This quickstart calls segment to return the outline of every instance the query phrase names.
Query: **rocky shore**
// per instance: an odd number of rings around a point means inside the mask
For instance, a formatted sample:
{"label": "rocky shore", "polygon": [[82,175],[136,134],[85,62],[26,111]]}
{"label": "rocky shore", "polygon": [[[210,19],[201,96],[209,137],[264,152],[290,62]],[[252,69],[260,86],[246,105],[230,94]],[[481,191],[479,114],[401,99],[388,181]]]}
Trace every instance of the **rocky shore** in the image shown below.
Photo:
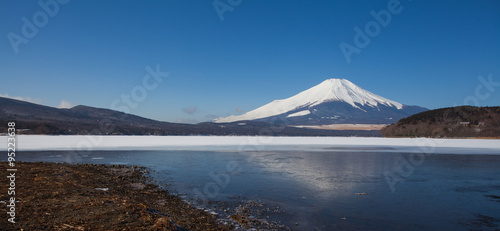
{"label": "rocky shore", "polygon": [[[15,223],[8,222],[9,200],[14,195],[8,195],[9,179],[1,176],[0,187],[0,227],[4,230],[231,230],[233,226],[219,222],[214,215],[193,207],[179,198],[151,183],[145,175],[147,169],[141,167],[108,165],[41,163],[16,162],[15,193]],[[8,175],[8,162],[0,162],[0,171]]]}

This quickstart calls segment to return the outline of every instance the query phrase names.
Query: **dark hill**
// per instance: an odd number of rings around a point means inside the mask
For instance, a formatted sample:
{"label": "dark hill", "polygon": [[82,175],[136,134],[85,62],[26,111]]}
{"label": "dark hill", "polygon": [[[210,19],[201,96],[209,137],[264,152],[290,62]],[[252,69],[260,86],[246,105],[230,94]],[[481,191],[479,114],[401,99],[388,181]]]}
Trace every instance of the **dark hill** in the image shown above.
{"label": "dark hill", "polygon": [[20,130],[25,134],[184,134],[183,132],[190,132],[194,131],[194,125],[186,124],[180,124],[157,121],[113,110],[83,106],[78,106],[68,109],[62,109],[45,106],[12,99],[4,98],[0,98],[0,125],[4,130],[6,125],[6,121],[13,121],[17,122],[16,129],[28,129],[24,131]]}
{"label": "dark hill", "polygon": [[500,137],[500,107],[485,107],[463,106],[457,106],[459,107],[443,108],[422,112],[400,120],[395,124],[390,125],[381,131],[382,135],[388,137]]}

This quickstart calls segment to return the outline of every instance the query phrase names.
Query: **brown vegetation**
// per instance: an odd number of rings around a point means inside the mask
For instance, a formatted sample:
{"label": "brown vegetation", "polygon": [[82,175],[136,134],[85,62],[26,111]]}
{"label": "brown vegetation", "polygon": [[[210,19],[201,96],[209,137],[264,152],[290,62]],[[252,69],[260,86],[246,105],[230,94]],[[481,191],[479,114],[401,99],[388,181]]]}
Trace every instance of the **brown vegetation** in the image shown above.
{"label": "brown vegetation", "polygon": [[486,107],[458,106],[460,107],[445,108],[428,111],[416,114],[412,116],[402,119],[395,124],[393,124],[381,130],[381,135],[388,137],[465,137],[500,137],[500,107]]}
{"label": "brown vegetation", "polygon": [[[178,197],[172,195],[153,184],[148,183],[148,179],[143,174],[148,169],[131,166],[113,166],[82,164],[78,165],[51,163],[21,163],[17,163],[15,198],[19,201],[16,205],[16,224],[7,221],[7,206],[0,206],[0,213],[3,214],[0,223],[1,230],[186,230],[229,230],[233,227],[220,224],[213,215],[199,209],[192,207]],[[3,200],[8,200],[7,190],[8,178],[2,177],[0,196]],[[0,171],[6,173],[7,162],[0,162]]]}
{"label": "brown vegetation", "polygon": [[331,124],[329,125],[321,125],[301,126],[297,126],[295,127],[306,128],[316,129],[333,130],[347,130],[368,131],[378,131],[387,126],[387,124]]}

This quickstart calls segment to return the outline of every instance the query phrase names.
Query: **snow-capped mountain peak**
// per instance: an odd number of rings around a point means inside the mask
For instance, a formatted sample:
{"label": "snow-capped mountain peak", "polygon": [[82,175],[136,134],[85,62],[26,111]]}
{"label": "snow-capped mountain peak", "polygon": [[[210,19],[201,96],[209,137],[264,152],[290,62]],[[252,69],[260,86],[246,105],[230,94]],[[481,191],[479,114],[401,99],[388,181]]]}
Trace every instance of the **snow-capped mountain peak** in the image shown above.
{"label": "snow-capped mountain peak", "polygon": [[[393,101],[372,93],[359,87],[348,80],[344,79],[328,79],[313,87],[289,98],[280,100],[275,100],[263,106],[242,115],[216,119],[215,122],[222,123],[246,120],[255,120],[284,114],[295,111],[299,109],[306,110],[321,104],[331,102],[341,102],[346,103],[355,108],[366,112],[366,110],[361,107],[367,107],[376,108],[382,105],[386,107],[394,108],[396,110],[400,110],[403,108],[403,104]],[[309,113],[302,112],[303,116]]]}
{"label": "snow-capped mountain peak", "polygon": [[363,105],[377,106],[379,103],[387,106],[393,106],[399,109],[401,109],[403,105],[399,103],[374,94],[359,87],[346,79],[339,79],[331,78],[333,79],[328,79],[317,85],[290,98],[289,99],[293,98],[299,101],[308,101],[313,104],[309,106],[314,106],[324,102],[335,101],[340,101],[348,103],[354,107],[359,108],[358,104]]}

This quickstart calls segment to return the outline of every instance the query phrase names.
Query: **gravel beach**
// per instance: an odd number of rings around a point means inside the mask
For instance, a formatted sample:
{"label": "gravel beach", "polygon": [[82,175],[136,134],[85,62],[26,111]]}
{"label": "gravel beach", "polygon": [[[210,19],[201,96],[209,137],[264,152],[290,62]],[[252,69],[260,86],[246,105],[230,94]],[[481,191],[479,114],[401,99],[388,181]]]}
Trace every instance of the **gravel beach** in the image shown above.
{"label": "gravel beach", "polygon": [[[153,184],[145,175],[147,168],[128,166],[79,164],[41,163],[16,162],[15,195],[8,196],[9,178],[1,177],[0,185],[1,214],[0,227],[4,230],[231,230],[232,226],[221,224],[214,215],[193,207],[175,196]],[[8,205],[12,196],[17,200],[15,207],[15,224],[9,222]],[[7,162],[0,162],[0,171],[9,175]]]}

